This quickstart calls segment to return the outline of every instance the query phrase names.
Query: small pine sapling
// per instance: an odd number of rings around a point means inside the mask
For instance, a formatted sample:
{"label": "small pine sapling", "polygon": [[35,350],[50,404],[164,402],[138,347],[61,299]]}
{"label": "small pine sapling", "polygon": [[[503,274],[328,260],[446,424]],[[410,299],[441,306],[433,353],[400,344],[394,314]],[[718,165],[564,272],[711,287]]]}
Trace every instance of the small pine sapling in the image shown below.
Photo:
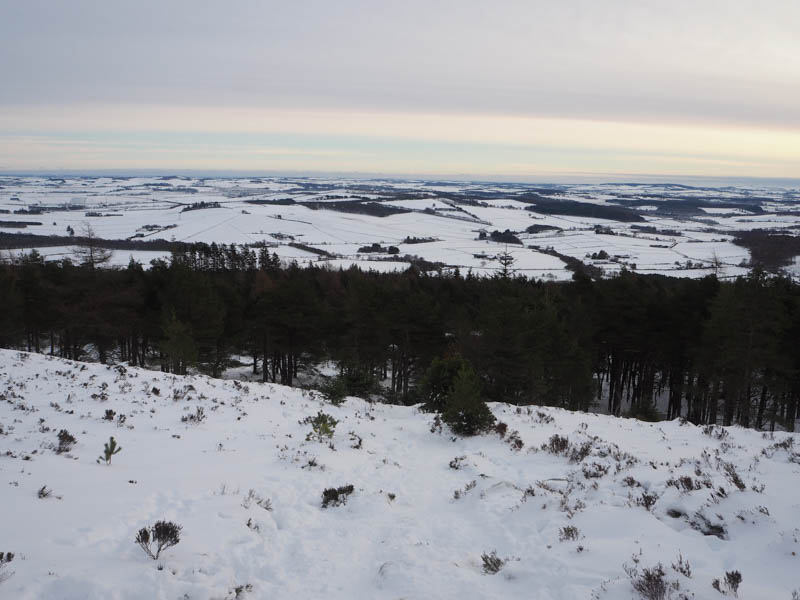
{"label": "small pine sapling", "polygon": [[[157,521],[153,527],[149,528],[141,528],[136,536],[135,541],[145,552],[151,559],[157,560],[163,550],[176,545],[180,542],[180,533],[183,527],[172,522],[164,521]],[[154,552],[153,545],[156,547]]]}
{"label": "small pine sapling", "polygon": [[113,456],[121,451],[122,447],[117,445],[115,439],[112,435],[108,442],[104,444],[104,453],[97,460],[98,464],[104,461],[106,465],[110,465]]}
{"label": "small pine sapling", "polygon": [[334,434],[335,428],[338,422],[333,416],[319,411],[315,417],[307,417],[302,423],[312,425],[312,432],[307,433],[306,440],[309,441],[314,440],[323,441],[324,438],[332,438]]}

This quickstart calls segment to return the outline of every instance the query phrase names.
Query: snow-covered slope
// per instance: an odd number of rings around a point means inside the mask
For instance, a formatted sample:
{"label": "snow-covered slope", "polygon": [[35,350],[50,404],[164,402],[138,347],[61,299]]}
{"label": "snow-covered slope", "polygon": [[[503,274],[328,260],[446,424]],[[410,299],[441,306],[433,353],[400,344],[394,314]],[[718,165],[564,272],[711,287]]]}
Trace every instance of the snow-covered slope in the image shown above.
{"label": "snow-covered slope", "polygon": [[[325,403],[314,393],[278,386],[169,375],[130,368],[87,364],[0,350],[0,550],[16,555],[0,572],[0,597],[18,599],[249,598],[636,598],[623,564],[640,572],[662,562],[666,580],[680,585],[671,597],[720,598],[711,581],[737,569],[743,575],[739,598],[790,600],[800,564],[800,440],[785,433],[772,436],[736,428],[707,430],[677,421],[654,424],[560,410],[491,405],[508,430],[464,440],[431,430],[432,416],[414,408],[370,404],[352,398],[339,408]],[[163,519],[183,525],[181,541],[154,562],[133,542],[138,530]],[[306,439],[313,427],[303,421],[321,410],[339,420],[331,440]],[[353,484],[345,505],[322,507],[323,489]],[[111,435],[123,448],[108,465],[95,462]],[[481,554],[494,552],[507,563],[495,574],[485,573]],[[78,440],[70,450],[57,454],[58,434],[64,428]],[[677,571],[679,555],[691,566],[691,578]],[[53,494],[39,499],[42,486]],[[204,418],[192,421],[200,407]]]}

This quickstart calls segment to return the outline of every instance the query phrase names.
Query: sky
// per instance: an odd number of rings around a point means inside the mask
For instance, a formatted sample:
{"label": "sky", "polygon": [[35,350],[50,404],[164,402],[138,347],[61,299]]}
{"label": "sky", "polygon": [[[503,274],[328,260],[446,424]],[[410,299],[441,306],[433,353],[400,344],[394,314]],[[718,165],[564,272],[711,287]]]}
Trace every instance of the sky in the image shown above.
{"label": "sky", "polygon": [[727,176],[800,178],[800,3],[796,0],[641,0],[503,1],[249,0],[68,0],[0,0],[0,172],[175,170],[263,172],[352,172],[420,176],[445,175],[556,179],[573,176]]}

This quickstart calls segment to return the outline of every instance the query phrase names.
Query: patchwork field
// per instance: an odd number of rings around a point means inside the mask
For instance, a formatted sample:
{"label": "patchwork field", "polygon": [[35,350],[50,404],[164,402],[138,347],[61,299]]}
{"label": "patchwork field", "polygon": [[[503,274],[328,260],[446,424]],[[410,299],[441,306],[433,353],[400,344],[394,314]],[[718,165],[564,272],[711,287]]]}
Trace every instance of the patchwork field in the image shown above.
{"label": "patchwork field", "polygon": [[[417,257],[441,267],[490,275],[501,268],[497,255],[507,252],[513,256],[515,272],[529,277],[560,280],[572,277],[565,261],[573,258],[612,274],[624,269],[697,278],[713,272],[722,277],[733,277],[748,272],[749,249],[733,243],[736,232],[763,229],[797,236],[800,226],[800,189],[788,187],[695,187],[670,184],[542,185],[382,180],[287,178],[217,179],[173,177],[45,178],[0,176],[0,231],[3,247],[15,254],[35,246],[50,261],[72,257],[69,239],[21,241],[12,234],[43,236],[81,236],[88,225],[100,239],[266,245],[284,261],[325,263],[333,267],[357,266],[369,270],[404,269]],[[131,257],[147,265],[153,258],[169,256],[169,250],[117,249],[112,264],[126,265]],[[360,251],[376,243],[384,252]]]}

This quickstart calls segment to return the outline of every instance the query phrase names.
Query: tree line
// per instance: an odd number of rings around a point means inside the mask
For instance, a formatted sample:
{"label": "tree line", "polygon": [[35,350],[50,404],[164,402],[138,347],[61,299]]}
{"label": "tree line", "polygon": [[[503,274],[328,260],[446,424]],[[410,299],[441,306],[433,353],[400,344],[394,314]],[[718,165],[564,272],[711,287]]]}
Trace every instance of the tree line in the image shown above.
{"label": "tree line", "polygon": [[70,262],[46,263],[34,253],[0,267],[0,342],[2,346],[71,358],[126,362],[181,374],[191,367],[218,377],[236,358],[265,380],[290,385],[310,366],[331,360],[338,368],[337,384],[349,395],[379,394],[388,402],[410,404],[421,401],[420,383],[433,365],[456,358],[469,364],[479,378],[484,399],[521,405],[536,404],[586,410],[598,405],[612,414],[652,419],[684,417],[692,422],[794,430],[800,392],[800,287],[784,277],[769,277],[758,270],[731,283],[711,277],[695,280],[627,273],[596,281],[580,271],[567,283],[534,281],[515,276],[510,268],[491,278],[458,273],[428,275],[416,268],[391,274],[284,264],[266,248],[195,244],[174,252],[171,260],[153,261],[147,270],[133,260],[126,269],[95,269]]}

